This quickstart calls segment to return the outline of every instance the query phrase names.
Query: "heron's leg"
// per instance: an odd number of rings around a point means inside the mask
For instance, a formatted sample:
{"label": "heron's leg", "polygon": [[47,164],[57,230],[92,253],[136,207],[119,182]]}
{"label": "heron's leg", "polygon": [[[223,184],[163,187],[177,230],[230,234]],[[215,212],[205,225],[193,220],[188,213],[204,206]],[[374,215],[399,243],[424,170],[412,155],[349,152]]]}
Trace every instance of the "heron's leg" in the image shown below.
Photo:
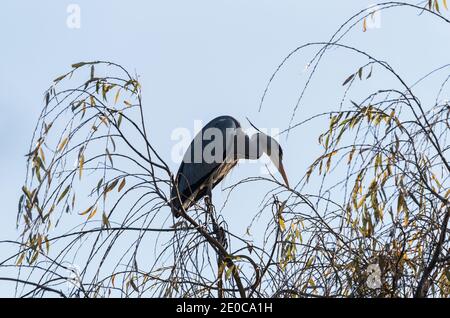
{"label": "heron's leg", "polygon": [[214,207],[212,203],[212,191],[211,186],[207,186],[209,187],[206,190],[205,199],[206,209],[205,220],[205,224],[208,224],[208,216],[209,214],[212,218],[212,212]]}
{"label": "heron's leg", "polygon": [[212,188],[210,184],[207,188],[205,198],[205,202],[207,210],[206,217],[206,224],[208,220],[207,219],[209,214],[209,218],[210,216],[213,226],[213,233],[215,234],[217,231],[217,224],[214,213],[215,213],[215,209],[213,204],[212,201]]}
{"label": "heron's leg", "polygon": [[212,203],[212,188],[210,184],[207,189],[205,197],[205,203],[207,207],[207,215],[209,215],[211,219],[211,221],[213,228],[213,233],[216,237],[217,239],[223,246],[226,250],[228,244],[227,242],[225,229],[218,223],[216,218],[215,215],[215,208],[213,204]]}
{"label": "heron's leg", "polygon": [[[206,218],[210,215],[212,226],[213,226],[213,230],[212,234],[216,237],[217,240],[223,247],[226,250],[228,246],[227,242],[224,228],[217,223],[215,216],[215,208],[212,202],[212,190],[211,186],[209,186],[206,193],[205,198],[205,202],[207,209]],[[218,272],[218,297],[221,298],[223,297],[223,285],[222,278],[223,272],[222,265],[224,258],[220,252],[217,256]]]}
{"label": "heron's leg", "polygon": [[210,213],[212,213],[214,209],[214,207],[212,203],[212,189],[210,184],[207,188],[205,196],[205,203],[207,207],[207,211]]}

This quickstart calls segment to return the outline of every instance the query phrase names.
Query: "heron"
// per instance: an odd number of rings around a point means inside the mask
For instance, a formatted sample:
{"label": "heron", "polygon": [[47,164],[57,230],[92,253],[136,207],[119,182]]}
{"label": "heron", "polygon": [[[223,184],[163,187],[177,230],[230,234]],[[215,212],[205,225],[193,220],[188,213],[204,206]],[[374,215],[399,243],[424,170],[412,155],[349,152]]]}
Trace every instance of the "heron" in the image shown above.
{"label": "heron", "polygon": [[212,207],[212,189],[221,182],[226,175],[235,167],[240,159],[258,160],[264,153],[268,156],[280,173],[288,189],[289,183],[282,163],[283,155],[282,149],[276,140],[256,128],[257,132],[250,137],[243,131],[239,122],[231,116],[221,116],[212,120],[195,136],[185,154],[175,178],[171,193],[171,208],[173,215],[177,218],[204,197],[208,207]]}

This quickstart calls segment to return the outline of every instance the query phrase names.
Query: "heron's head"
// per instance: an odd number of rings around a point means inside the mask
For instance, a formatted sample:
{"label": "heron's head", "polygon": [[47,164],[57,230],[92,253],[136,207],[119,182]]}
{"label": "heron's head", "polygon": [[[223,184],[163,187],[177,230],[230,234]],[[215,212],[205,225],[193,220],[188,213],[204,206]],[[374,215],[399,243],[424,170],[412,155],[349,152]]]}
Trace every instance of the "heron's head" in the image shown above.
{"label": "heron's head", "polygon": [[267,155],[276,167],[280,173],[287,187],[289,188],[289,184],[288,179],[283,166],[283,151],[281,147],[277,141],[272,137],[265,134],[261,132],[259,132],[252,136],[257,145],[258,159],[264,153],[268,154]]}

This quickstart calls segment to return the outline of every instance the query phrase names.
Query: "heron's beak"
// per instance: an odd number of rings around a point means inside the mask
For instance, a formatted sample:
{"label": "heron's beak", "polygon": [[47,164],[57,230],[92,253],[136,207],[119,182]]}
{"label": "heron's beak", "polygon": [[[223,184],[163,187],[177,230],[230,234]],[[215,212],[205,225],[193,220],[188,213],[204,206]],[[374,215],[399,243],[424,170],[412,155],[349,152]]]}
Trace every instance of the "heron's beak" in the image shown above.
{"label": "heron's beak", "polygon": [[281,160],[279,162],[278,169],[288,189],[289,188],[290,188],[287,176],[286,174],[282,163]]}

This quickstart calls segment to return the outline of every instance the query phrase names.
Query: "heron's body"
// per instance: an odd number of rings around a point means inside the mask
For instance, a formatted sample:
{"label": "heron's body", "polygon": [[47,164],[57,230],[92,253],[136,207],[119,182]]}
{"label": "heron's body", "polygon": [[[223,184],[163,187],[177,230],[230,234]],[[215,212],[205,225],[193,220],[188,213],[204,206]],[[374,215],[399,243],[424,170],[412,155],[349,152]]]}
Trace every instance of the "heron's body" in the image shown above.
{"label": "heron's body", "polygon": [[[182,206],[186,210],[211,191],[230,171],[237,163],[238,159],[232,157],[231,145],[226,141],[227,131],[230,132],[241,127],[240,123],[232,117],[228,116],[222,116],[214,119],[205,126],[195,137],[187,151],[181,164],[176,177],[176,183],[177,187],[173,187],[171,195],[174,215],[178,216]],[[203,144],[196,144],[203,148],[214,140],[206,141],[203,138],[205,131],[210,128],[217,128],[222,134],[224,138],[222,141],[223,146],[222,162],[212,162],[208,163],[203,157],[199,160],[195,160],[196,143],[200,138]]]}
{"label": "heron's body", "polygon": [[[177,217],[184,211],[190,208],[205,195],[211,196],[211,191],[236,165],[239,159],[258,159],[264,152],[268,154],[275,163],[275,157],[278,158],[280,171],[287,184],[287,179],[282,168],[281,161],[282,151],[278,144],[271,138],[262,133],[255,134],[251,139],[242,131],[240,123],[231,116],[220,116],[211,121],[197,134],[187,150],[176,176],[175,183],[171,191],[171,197],[172,213]],[[212,154],[214,160],[209,156],[207,154]]]}

